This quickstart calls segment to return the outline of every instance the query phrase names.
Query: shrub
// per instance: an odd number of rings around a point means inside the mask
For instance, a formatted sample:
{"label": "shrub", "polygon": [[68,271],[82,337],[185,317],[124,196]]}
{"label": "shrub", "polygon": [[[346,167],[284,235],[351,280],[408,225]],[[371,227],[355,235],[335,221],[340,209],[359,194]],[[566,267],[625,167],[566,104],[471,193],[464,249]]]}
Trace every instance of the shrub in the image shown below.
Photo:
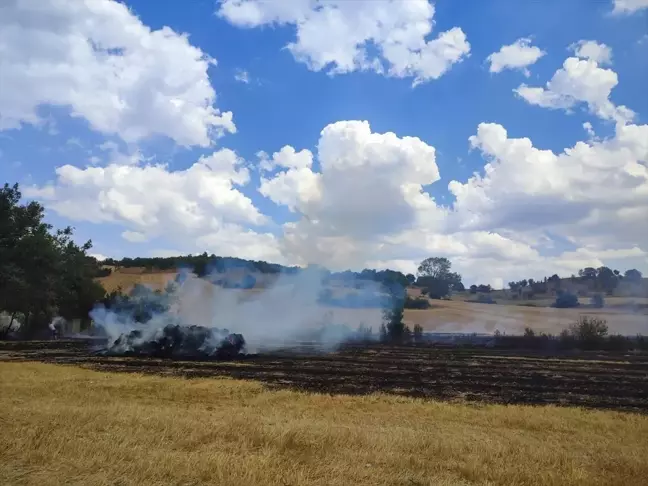
{"label": "shrub", "polygon": [[480,294],[477,298],[477,302],[479,303],[488,304],[496,304],[497,302],[489,295]]}
{"label": "shrub", "polygon": [[417,324],[416,324],[413,329],[413,338],[415,343],[419,343],[423,342],[423,329],[421,325]]}
{"label": "shrub", "polygon": [[610,335],[607,340],[606,348],[613,351],[622,351],[627,350],[631,348],[631,340],[624,336],[616,334],[618,335]]}
{"label": "shrub", "polygon": [[590,302],[591,306],[597,308],[603,308],[605,304],[603,295],[599,293],[595,294],[591,297]]}
{"label": "shrub", "polygon": [[578,296],[570,292],[560,290],[557,295],[556,299],[552,307],[561,308],[570,308],[577,307],[580,305],[578,300]]}
{"label": "shrub", "polygon": [[581,347],[591,349],[596,348],[600,348],[608,332],[608,328],[606,320],[594,317],[582,316],[577,323],[572,324],[569,328],[561,333],[561,340],[564,345],[570,344],[574,347],[579,344]]}
{"label": "shrub", "polygon": [[404,308],[413,309],[427,309],[431,307],[431,305],[428,299],[424,297],[413,298],[408,296],[405,301]]}
{"label": "shrub", "polygon": [[430,277],[426,277],[423,279],[418,279],[424,282],[425,287],[422,292],[427,295],[431,298],[436,299],[440,299],[445,296],[449,294],[450,290],[450,284],[446,281]]}

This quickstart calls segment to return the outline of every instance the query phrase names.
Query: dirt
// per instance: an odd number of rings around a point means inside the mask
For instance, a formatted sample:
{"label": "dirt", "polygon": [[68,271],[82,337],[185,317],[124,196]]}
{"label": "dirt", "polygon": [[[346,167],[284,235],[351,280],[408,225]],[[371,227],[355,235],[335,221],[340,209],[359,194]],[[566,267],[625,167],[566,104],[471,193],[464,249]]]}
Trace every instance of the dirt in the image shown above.
{"label": "dirt", "polygon": [[0,361],[34,361],[78,365],[102,371],[119,372],[138,372],[190,377],[228,377],[261,381],[271,387],[296,389],[309,392],[339,394],[365,394],[377,392],[444,400],[459,399],[482,403],[521,404],[548,404],[634,411],[648,414],[648,354],[600,352],[552,355],[526,351],[508,351],[474,347],[470,348],[390,346],[376,345],[350,347],[332,354],[286,351],[241,356],[233,361],[180,361],[146,358],[102,356],[92,352],[88,343],[80,341],[52,341],[47,342],[16,342],[0,343]]}

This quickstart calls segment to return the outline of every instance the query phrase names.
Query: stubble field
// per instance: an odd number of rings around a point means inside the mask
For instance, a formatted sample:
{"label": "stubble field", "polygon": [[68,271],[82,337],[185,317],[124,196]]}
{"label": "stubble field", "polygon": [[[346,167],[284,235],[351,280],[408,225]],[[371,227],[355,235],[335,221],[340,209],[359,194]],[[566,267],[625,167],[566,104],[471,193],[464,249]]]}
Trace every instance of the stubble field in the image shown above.
{"label": "stubble field", "polygon": [[[643,485],[648,473],[648,417],[642,414],[550,406],[497,405],[462,401],[442,402],[382,393],[363,395],[310,393],[254,381],[215,377],[225,375],[210,369],[210,378],[181,379],[194,375],[157,367],[157,372],[170,375],[149,374],[152,367],[139,362],[132,373],[99,372],[87,367],[119,370],[119,364],[84,367],[20,361],[5,361],[0,363],[0,476],[6,485],[47,485],[70,484],[97,485],[199,485],[413,485]],[[176,364],[189,370],[198,369],[205,364]],[[326,384],[326,375],[319,375],[319,382]],[[287,378],[300,370],[286,371]]]}

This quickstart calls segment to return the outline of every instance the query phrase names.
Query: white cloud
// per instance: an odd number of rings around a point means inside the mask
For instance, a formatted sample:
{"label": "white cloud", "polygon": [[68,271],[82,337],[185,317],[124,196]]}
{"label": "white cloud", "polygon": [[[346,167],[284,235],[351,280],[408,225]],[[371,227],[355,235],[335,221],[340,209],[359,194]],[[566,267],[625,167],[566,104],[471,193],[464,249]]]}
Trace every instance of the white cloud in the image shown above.
{"label": "white cloud", "polygon": [[615,106],[610,99],[611,91],[618,83],[618,76],[613,70],[601,68],[594,59],[580,59],[576,57],[569,57],[563,62],[563,67],[555,72],[551,80],[546,84],[546,88],[538,87],[530,87],[523,84],[513,91],[528,103],[551,109],[569,109],[580,103],[586,103],[590,111],[601,118],[626,123],[634,118],[634,113],[625,106]]}
{"label": "white cloud", "polygon": [[284,0],[280,2],[261,0],[222,0],[218,14],[236,26],[251,28],[271,24],[296,26],[296,39],[287,46],[295,58],[315,71],[326,70],[333,74],[347,73],[359,70],[369,70],[395,77],[413,77],[416,84],[438,78],[469,54],[470,46],[462,29],[455,27],[439,34],[435,39],[427,40],[433,29],[434,6],[426,0],[395,1],[391,0]]}
{"label": "white cloud", "polygon": [[314,172],[311,167],[312,153],[305,151],[297,152],[291,147],[285,147],[271,158],[275,164],[285,170],[262,180],[260,192],[278,204],[284,204],[301,216],[298,222],[285,225],[284,246],[287,255],[302,263],[315,261],[339,267],[356,264],[369,256],[368,248],[379,247],[389,236],[397,234],[415,224],[421,213],[426,211],[425,220],[432,224],[435,211],[434,201],[422,190],[422,185],[430,184],[440,179],[435,160],[435,149],[414,137],[399,137],[393,133],[372,133],[368,121],[342,121],[328,125],[322,130],[318,146],[317,157],[322,172]]}
{"label": "white cloud", "polygon": [[648,8],[648,0],[614,0],[614,5],[613,12],[619,14],[630,14],[643,9]]}
{"label": "white cloud", "polygon": [[206,251],[227,255],[234,254],[248,258],[271,257],[276,260],[280,257],[274,235],[255,232],[247,227],[265,224],[268,220],[236,186],[248,184],[249,173],[244,160],[228,149],[222,149],[202,158],[186,169],[173,171],[162,165],[125,165],[111,164],[105,167],[88,167],[83,169],[68,165],[56,169],[57,178],[53,183],[40,187],[29,187],[24,189],[25,196],[43,200],[47,208],[71,220],[98,223],[113,223],[126,228],[121,235],[130,242],[142,242],[162,236],[186,252]]}
{"label": "white cloud", "polygon": [[[369,267],[392,268],[413,272],[417,262],[430,255],[448,256],[467,281],[489,283],[518,279],[521,267],[527,276],[568,275],[587,265],[601,266],[604,261],[643,256],[648,248],[648,234],[638,222],[648,218],[648,171],[642,161],[648,160],[648,126],[619,125],[613,139],[581,142],[559,154],[535,148],[529,139],[511,139],[504,128],[495,124],[481,124],[471,143],[489,159],[484,176],[475,176],[464,183],[452,181],[448,187],[457,200],[452,207],[440,207],[422,188],[439,180],[434,148],[419,139],[372,132],[367,122],[345,121],[329,124],[322,130],[316,154],[287,146],[273,155],[261,154],[265,170],[271,173],[261,179],[260,193],[294,212],[298,220],[285,224],[280,248],[287,261],[300,264],[319,263],[336,269]],[[556,255],[555,237],[570,241],[579,249]],[[320,164],[316,172],[314,160]]]}
{"label": "white cloud", "polygon": [[536,148],[528,138],[509,138],[507,131],[500,124],[482,123],[470,141],[472,146],[479,149],[490,161],[485,167],[483,176],[475,175],[465,183],[451,181],[448,189],[457,197],[451,221],[454,228],[464,231],[497,231],[528,232],[538,228],[558,234],[580,245],[595,246],[600,249],[618,245],[644,248],[648,247],[648,231],[638,222],[648,220],[648,169],[645,164],[648,159],[648,125],[617,125],[615,136],[607,140],[580,142],[558,154]]}
{"label": "white cloud", "polygon": [[577,57],[594,61],[600,65],[608,64],[612,64],[612,49],[605,44],[590,40],[580,40],[580,41],[570,46],[570,48]]}
{"label": "white cloud", "polygon": [[209,81],[207,70],[212,60],[202,51],[189,43],[187,36],[178,34],[167,27],[153,31],[131,13],[124,4],[111,0],[81,0],[72,2],[59,0],[19,0],[3,5],[0,16],[0,69],[3,87],[0,91],[0,130],[18,128],[23,124],[43,124],[37,110],[41,104],[68,107],[72,116],[85,118],[93,129],[106,134],[114,134],[131,143],[153,135],[163,135],[171,138],[181,145],[210,145],[212,139],[227,131],[235,132],[231,111],[222,113],[214,105],[216,94]]}
{"label": "white cloud", "polygon": [[246,84],[250,84],[250,78],[249,73],[245,70],[241,70],[241,69],[236,71],[234,77],[236,81]]}
{"label": "white cloud", "polygon": [[136,231],[125,230],[127,231],[122,232],[121,237],[130,242],[137,243],[142,243],[148,241],[148,237],[144,234]]}
{"label": "white cloud", "polygon": [[527,67],[538,61],[538,60],[547,53],[535,46],[531,46],[531,39],[527,38],[521,38],[510,45],[502,46],[499,51],[489,55],[487,59],[490,63],[490,73],[498,73],[506,69],[521,69],[528,78],[530,74]]}

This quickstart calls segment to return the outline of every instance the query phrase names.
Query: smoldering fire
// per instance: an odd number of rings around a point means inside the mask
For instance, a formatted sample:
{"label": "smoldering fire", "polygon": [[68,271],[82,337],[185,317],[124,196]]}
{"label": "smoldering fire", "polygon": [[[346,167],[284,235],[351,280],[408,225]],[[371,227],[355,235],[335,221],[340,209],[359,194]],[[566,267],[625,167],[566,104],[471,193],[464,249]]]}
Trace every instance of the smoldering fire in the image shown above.
{"label": "smoldering fire", "polygon": [[183,326],[179,324],[168,324],[149,335],[141,329],[136,329],[121,335],[113,342],[108,344],[107,353],[114,354],[145,355],[158,357],[177,358],[229,359],[245,351],[245,340],[241,334],[231,333],[226,329],[207,328],[203,326]]}
{"label": "smoldering fire", "polygon": [[[279,349],[296,342],[313,341],[323,350],[330,350],[342,343],[357,337],[358,332],[343,324],[330,322],[330,309],[318,304],[323,286],[319,275],[305,271],[297,275],[281,275],[275,283],[257,292],[245,292],[234,289],[225,289],[187,273],[179,275],[174,284],[161,293],[142,287],[116,305],[95,308],[90,315],[107,340],[103,353],[144,355],[179,358],[223,359],[245,352],[253,353],[261,349]],[[382,321],[382,309],[374,307],[364,311],[363,328],[378,330]]]}

